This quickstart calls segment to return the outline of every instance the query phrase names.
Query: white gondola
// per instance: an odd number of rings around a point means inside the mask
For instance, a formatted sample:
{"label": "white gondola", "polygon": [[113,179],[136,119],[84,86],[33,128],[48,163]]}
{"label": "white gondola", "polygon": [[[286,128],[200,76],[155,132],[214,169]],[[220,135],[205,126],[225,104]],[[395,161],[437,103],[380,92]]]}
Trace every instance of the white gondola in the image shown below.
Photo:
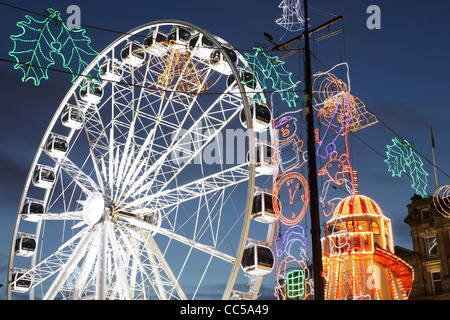
{"label": "white gondola", "polygon": [[53,168],[47,166],[39,165],[38,166],[33,175],[32,182],[34,186],[41,188],[47,189],[52,187],[54,183],[56,178]]}
{"label": "white gondola", "polygon": [[61,120],[64,126],[74,129],[79,129],[83,126],[84,122],[84,113],[81,109],[80,107],[74,105],[68,104],[67,104],[66,108],[63,112],[61,116]]}
{"label": "white gondola", "polygon": [[165,55],[168,51],[169,48],[168,45],[167,35],[160,31],[152,30],[151,29],[144,41],[144,45],[145,49],[149,54],[154,56],[161,57]]}
{"label": "white gondola", "polygon": [[277,216],[275,214],[274,210],[272,194],[265,190],[261,190],[257,189],[254,194],[252,211],[251,218],[256,221],[267,224],[273,223],[277,220]]}
{"label": "white gondola", "polygon": [[21,213],[23,218],[25,219],[30,216],[35,215],[40,215],[44,213],[44,205],[43,201],[34,199],[27,199],[22,209]]}
{"label": "white gondola", "polygon": [[[232,72],[231,66],[228,63],[222,51],[218,49],[216,49],[211,53],[210,58],[210,64],[212,65],[212,69],[216,71],[226,75],[230,75]],[[238,58],[236,53],[231,46],[225,43],[222,43],[222,47],[228,54],[231,59],[231,62],[236,65],[237,63]]]}
{"label": "white gondola", "polygon": [[28,292],[32,285],[32,281],[31,277],[28,273],[28,269],[15,268],[12,270],[11,277],[11,290],[14,292],[18,292],[23,293]]}
{"label": "white gondola", "polygon": [[85,81],[83,85],[80,90],[80,96],[84,101],[95,104],[99,102],[103,96],[103,88],[101,84],[96,82],[97,81],[93,80],[91,81]]}
{"label": "white gondola", "polygon": [[69,145],[66,137],[60,135],[52,134],[45,144],[44,148],[49,155],[57,159],[64,157],[68,150]]}
{"label": "white gondola", "polygon": [[274,264],[274,255],[271,249],[266,245],[261,243],[255,242],[251,242],[246,245],[241,262],[241,266],[244,271],[245,272],[251,275],[260,276],[264,276],[268,275],[272,271]]}
{"label": "white gondola", "polygon": [[212,42],[206,37],[202,34],[199,33],[197,34],[191,38],[190,43],[190,47],[192,54],[193,55],[198,58],[205,61],[209,61],[211,59],[211,55],[214,50],[214,46]]}
{"label": "white gondola", "polygon": [[[256,155],[255,164],[255,172],[262,175],[272,175],[274,172],[275,166],[272,160],[273,153],[273,147],[267,142],[261,141],[257,141],[255,145],[256,150],[255,157]],[[247,160],[250,161],[248,154],[247,156]]]}
{"label": "white gondola", "polygon": [[189,51],[189,44],[192,36],[191,32],[187,29],[183,27],[179,26],[174,26],[167,36],[167,38],[170,47],[176,50],[178,50],[182,53],[185,53]]}
{"label": "white gondola", "polygon": [[[271,109],[266,105],[254,101],[250,107],[251,118],[252,116],[253,130],[256,132],[261,132],[267,129],[271,123],[272,119]],[[240,116],[241,124],[247,129],[246,115],[243,107]]]}
{"label": "white gondola", "polygon": [[[257,78],[253,72],[245,70],[241,70],[241,75],[242,79],[241,82],[244,87],[246,95],[249,97],[253,97],[257,93],[263,91],[258,84]],[[238,96],[242,96],[237,82],[233,74],[230,74],[227,79],[227,85],[231,93]]]}
{"label": "white gondola", "polygon": [[15,249],[14,253],[18,256],[29,257],[33,256],[36,250],[36,244],[37,246],[36,238],[35,236],[31,234],[19,233],[15,243]]}
{"label": "white gondola", "polygon": [[133,67],[137,67],[143,64],[145,60],[146,56],[146,54],[142,44],[136,41],[134,41],[126,44],[121,51],[121,56],[123,64],[127,64]]}
{"label": "white gondola", "polygon": [[100,67],[100,72],[99,74],[101,79],[104,81],[119,82],[122,77],[123,73],[123,69],[122,64],[119,60],[115,59],[106,59],[108,60],[104,61]]}

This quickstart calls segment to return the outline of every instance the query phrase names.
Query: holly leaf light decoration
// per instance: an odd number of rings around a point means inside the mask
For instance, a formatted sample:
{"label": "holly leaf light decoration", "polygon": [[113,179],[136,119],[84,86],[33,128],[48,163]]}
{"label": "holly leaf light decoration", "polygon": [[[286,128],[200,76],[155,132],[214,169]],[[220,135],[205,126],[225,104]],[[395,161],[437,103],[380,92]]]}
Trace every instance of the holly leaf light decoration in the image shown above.
{"label": "holly leaf light decoration", "polygon": [[31,79],[37,87],[43,79],[48,79],[48,69],[56,63],[55,58],[58,56],[62,59],[63,67],[69,71],[72,75],[72,82],[75,82],[78,76],[88,65],[88,60],[99,54],[91,46],[91,40],[85,34],[86,30],[82,29],[70,30],[60,16],[60,12],[48,7],[46,14],[42,20],[36,19],[28,15],[24,17],[28,20],[18,22],[16,25],[22,29],[21,33],[10,37],[14,44],[13,50],[9,52],[9,55],[15,58],[16,62],[14,66],[15,69],[21,69],[23,73],[22,81],[25,82]]}
{"label": "holly leaf light decoration", "polygon": [[263,88],[265,90],[270,86],[274,91],[280,94],[282,100],[286,102],[289,107],[295,106],[299,96],[295,90],[296,84],[291,80],[292,73],[286,70],[284,66],[285,62],[281,60],[276,56],[273,57],[264,52],[264,50],[260,47],[256,47],[254,54],[245,53],[245,57],[247,61],[252,67],[252,69],[256,71],[258,79],[262,82]]}
{"label": "holly leaf light decoration", "polygon": [[413,149],[411,144],[405,140],[401,142],[396,138],[392,139],[393,145],[387,145],[387,158],[385,161],[389,167],[388,171],[392,173],[392,176],[401,177],[402,173],[409,175],[413,181],[411,186],[417,193],[423,197],[427,195],[426,189],[428,184],[427,179],[428,173],[423,168],[423,163],[421,159]]}

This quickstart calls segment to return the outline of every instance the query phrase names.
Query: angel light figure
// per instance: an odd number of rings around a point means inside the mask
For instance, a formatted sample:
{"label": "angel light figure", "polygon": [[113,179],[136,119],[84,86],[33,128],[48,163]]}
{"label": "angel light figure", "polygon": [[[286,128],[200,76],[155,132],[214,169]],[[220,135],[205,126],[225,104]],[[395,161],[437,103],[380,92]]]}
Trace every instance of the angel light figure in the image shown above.
{"label": "angel light figure", "polygon": [[[319,170],[318,175],[320,176],[324,176],[328,178],[325,182],[322,188],[322,193],[319,199],[323,206],[325,216],[329,216],[334,211],[335,203],[340,201],[343,199],[339,196],[334,196],[328,197],[328,190],[330,186],[335,189],[336,187],[343,186],[346,192],[345,191],[346,196],[354,194],[354,188],[352,183],[346,178],[346,174],[350,173],[352,167],[347,163],[347,154],[343,154],[338,158],[338,154],[335,150],[330,156],[330,160]],[[326,210],[327,206],[329,208]]]}
{"label": "angel light figure", "polygon": [[277,24],[291,32],[299,31],[304,29],[305,19],[304,15],[304,11],[300,0],[284,0],[280,3],[279,8],[283,9],[282,17],[275,21]]}

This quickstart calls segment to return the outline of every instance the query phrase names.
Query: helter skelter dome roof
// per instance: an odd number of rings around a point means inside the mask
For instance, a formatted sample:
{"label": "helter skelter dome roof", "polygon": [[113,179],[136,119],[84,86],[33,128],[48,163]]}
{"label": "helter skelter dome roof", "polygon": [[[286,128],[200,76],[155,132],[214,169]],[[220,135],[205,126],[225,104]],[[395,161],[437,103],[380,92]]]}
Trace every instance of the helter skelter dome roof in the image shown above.
{"label": "helter skelter dome roof", "polygon": [[364,215],[374,215],[383,216],[383,212],[375,201],[366,196],[356,194],[348,197],[342,200],[337,206],[334,212],[332,219]]}

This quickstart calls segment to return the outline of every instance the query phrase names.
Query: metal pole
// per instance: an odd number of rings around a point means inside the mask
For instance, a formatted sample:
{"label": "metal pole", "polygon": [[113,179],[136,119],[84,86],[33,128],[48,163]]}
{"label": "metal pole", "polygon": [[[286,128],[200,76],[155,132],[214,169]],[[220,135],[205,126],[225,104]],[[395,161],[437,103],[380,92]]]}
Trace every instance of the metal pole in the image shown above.
{"label": "metal pole", "polygon": [[431,122],[429,122],[429,126],[431,139],[432,150],[433,162],[434,171],[436,187],[436,191],[439,189],[437,175],[435,159],[435,146],[433,133],[431,125]]}
{"label": "metal pole", "polygon": [[304,98],[306,106],[307,134],[308,168],[308,175],[310,187],[310,210],[311,222],[312,256],[314,287],[314,300],[324,300],[324,290],[322,274],[322,263],[321,234],[319,214],[318,186],[317,179],[316,156],[314,122],[314,116],[312,102],[312,86],[311,63],[309,40],[308,17],[308,13],[307,0],[303,0],[304,5],[305,25],[305,33],[304,31],[305,45],[304,63],[305,73],[305,84],[306,90]]}

